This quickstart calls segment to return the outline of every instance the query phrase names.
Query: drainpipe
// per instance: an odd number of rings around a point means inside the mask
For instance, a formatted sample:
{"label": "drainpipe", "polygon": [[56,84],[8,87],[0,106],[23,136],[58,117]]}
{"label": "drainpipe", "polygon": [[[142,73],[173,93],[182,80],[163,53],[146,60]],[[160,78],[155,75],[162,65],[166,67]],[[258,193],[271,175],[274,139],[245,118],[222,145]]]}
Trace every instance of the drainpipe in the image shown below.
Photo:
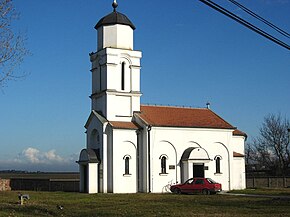
{"label": "drainpipe", "polygon": [[147,192],[151,193],[151,156],[150,152],[151,152],[150,136],[150,132],[152,128],[151,125],[148,125],[147,129],[148,133],[148,185],[149,191]]}
{"label": "drainpipe", "polygon": [[231,171],[230,156],[229,152],[227,149],[228,153],[228,171],[229,169],[228,174],[229,172],[228,176],[229,176],[228,180],[229,190],[231,190],[231,180],[232,182],[231,175]]}

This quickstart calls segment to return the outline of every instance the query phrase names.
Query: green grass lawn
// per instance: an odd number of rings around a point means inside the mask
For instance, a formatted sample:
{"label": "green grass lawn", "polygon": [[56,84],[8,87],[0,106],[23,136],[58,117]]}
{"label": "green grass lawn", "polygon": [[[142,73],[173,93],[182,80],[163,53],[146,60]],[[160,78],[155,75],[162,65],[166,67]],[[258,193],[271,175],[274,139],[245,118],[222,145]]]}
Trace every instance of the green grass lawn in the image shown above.
{"label": "green grass lawn", "polygon": [[290,188],[257,188],[258,189],[253,189],[237,190],[229,191],[232,193],[252,194],[261,195],[267,195],[284,196],[289,196],[290,198]]}
{"label": "green grass lawn", "polygon": [[[87,216],[250,216],[290,216],[290,200],[285,199],[263,198],[244,197],[225,195],[185,195],[163,194],[96,194],[92,195],[77,193],[51,192],[21,192],[29,194],[31,199],[21,207],[18,202],[18,192],[0,192],[0,216],[69,216],[67,217],[80,216],[84,217]],[[62,211],[56,207],[61,204],[64,207]]]}

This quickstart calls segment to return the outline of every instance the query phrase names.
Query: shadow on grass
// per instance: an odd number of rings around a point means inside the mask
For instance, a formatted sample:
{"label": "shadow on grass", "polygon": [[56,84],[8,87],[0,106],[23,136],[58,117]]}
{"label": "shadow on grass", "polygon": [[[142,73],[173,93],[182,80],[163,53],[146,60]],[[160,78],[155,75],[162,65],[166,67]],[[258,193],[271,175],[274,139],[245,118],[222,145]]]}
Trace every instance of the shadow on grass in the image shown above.
{"label": "shadow on grass", "polygon": [[18,203],[5,203],[7,204],[2,204],[0,207],[1,208],[1,212],[7,213],[8,216],[60,216],[61,212],[61,211],[56,209],[55,211],[51,210],[52,209],[44,206],[29,204],[21,205]]}

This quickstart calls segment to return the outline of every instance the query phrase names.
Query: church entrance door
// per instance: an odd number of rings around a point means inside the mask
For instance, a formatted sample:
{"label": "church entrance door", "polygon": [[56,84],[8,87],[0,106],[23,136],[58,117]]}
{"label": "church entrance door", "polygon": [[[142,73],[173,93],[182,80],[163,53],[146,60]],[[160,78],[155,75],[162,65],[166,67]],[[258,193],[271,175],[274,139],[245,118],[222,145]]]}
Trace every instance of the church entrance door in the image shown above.
{"label": "church entrance door", "polygon": [[193,177],[199,177],[204,178],[204,164],[202,163],[199,164],[193,163]]}
{"label": "church entrance door", "polygon": [[88,193],[88,167],[89,166],[85,165],[83,167],[83,178],[84,192],[87,193]]}

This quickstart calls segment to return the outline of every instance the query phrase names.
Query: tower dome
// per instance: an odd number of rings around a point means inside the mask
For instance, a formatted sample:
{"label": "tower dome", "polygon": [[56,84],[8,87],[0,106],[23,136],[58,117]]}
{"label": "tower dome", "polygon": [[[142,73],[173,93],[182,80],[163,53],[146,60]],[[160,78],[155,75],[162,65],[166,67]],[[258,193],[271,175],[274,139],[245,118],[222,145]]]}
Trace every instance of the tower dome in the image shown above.
{"label": "tower dome", "polygon": [[136,29],[134,25],[129,19],[126,15],[123,14],[116,11],[117,5],[118,7],[117,3],[114,2],[112,6],[113,6],[114,10],[113,12],[100,19],[98,23],[96,24],[95,29],[97,29],[102,26],[114,25],[115,24],[120,24],[129,26],[134,30]]}
{"label": "tower dome", "polygon": [[112,3],[113,8],[113,12],[105,16],[99,20],[95,27],[98,33],[98,42],[97,51],[101,50],[105,48],[111,48],[126,49],[133,50],[133,33],[135,29],[135,28],[134,24],[129,20],[127,16],[123,14],[116,11],[118,5],[115,0],[113,4]]}

